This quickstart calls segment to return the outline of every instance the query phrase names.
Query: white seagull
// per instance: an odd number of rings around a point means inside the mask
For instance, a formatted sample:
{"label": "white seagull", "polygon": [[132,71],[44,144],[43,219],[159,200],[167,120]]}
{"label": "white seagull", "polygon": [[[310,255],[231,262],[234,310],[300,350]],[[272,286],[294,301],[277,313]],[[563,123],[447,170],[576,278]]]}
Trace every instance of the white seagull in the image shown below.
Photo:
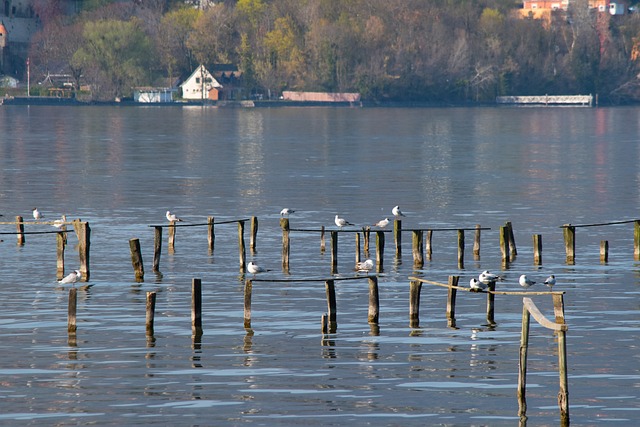
{"label": "white seagull", "polygon": [[536,282],[528,278],[527,277],[525,274],[522,274],[519,279],[519,283],[522,287],[527,288],[534,285]]}
{"label": "white seagull", "polygon": [[66,276],[57,283],[64,284],[72,284],[77,282],[81,277],[81,273],[79,270],[75,270]]}
{"label": "white seagull", "polygon": [[259,266],[252,261],[248,263],[247,268],[248,272],[254,275],[255,276],[256,274],[266,272],[272,270],[266,269],[264,268]]}
{"label": "white seagull", "polygon": [[334,221],[337,226],[341,228],[347,225],[354,225],[350,223],[343,218],[340,218],[337,214]]}
{"label": "white seagull", "polygon": [[61,218],[62,219],[55,220],[52,225],[57,228],[61,228],[67,220],[66,215],[62,215]]}
{"label": "white seagull", "polygon": [[366,261],[356,263],[355,268],[356,271],[361,272],[367,272],[367,273],[374,268],[374,264],[372,260],[370,259],[364,260]]}
{"label": "white seagull", "polygon": [[389,223],[389,219],[387,218],[384,219],[379,221],[373,226],[376,226],[380,228],[385,228]]}
{"label": "white seagull", "polygon": [[480,274],[478,279],[482,284],[487,285],[494,283],[499,280],[503,279],[499,276],[489,272],[487,269]]}
{"label": "white seagull", "polygon": [[401,217],[405,216],[401,211],[399,207],[400,206],[395,206],[392,210],[393,215],[396,217]]}
{"label": "white seagull", "polygon": [[39,211],[37,207],[36,207],[32,209],[34,219],[37,220],[39,220],[43,218],[42,214]]}
{"label": "white seagull", "polygon": [[168,221],[172,222],[176,222],[183,221],[183,220],[179,218],[174,214],[173,214],[169,211],[166,212],[166,217]]}
{"label": "white seagull", "polygon": [[296,211],[289,208],[283,208],[280,213],[281,216],[283,216],[291,214],[295,212]]}
{"label": "white seagull", "polygon": [[481,282],[477,279],[473,277],[470,281],[470,287],[472,291],[477,292],[486,289],[487,285]]}
{"label": "white seagull", "polygon": [[554,275],[550,275],[543,283],[551,288],[556,284],[556,280]]}

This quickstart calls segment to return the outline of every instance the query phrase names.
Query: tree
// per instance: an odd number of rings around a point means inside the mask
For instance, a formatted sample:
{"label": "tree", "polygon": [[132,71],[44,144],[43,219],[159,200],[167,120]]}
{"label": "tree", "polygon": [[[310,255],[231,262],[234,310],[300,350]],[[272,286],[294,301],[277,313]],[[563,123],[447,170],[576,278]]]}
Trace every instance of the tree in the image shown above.
{"label": "tree", "polygon": [[160,60],[169,78],[192,71],[195,67],[192,50],[188,47],[188,41],[191,35],[195,30],[195,25],[202,12],[193,8],[181,8],[164,14],[160,22],[160,30],[156,34],[156,45]]}

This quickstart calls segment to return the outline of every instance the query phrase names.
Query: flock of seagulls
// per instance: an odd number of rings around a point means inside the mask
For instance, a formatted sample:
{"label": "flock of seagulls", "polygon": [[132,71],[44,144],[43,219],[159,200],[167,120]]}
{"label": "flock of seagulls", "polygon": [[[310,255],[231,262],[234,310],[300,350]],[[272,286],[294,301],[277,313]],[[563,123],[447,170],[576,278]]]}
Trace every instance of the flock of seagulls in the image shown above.
{"label": "flock of seagulls", "polygon": [[[498,281],[503,281],[502,277],[485,270],[476,278],[471,278],[469,286],[472,291],[479,292],[485,290],[490,284],[494,284]],[[528,288],[536,284],[537,282],[529,278],[523,273],[519,278],[519,284],[524,288]],[[551,274],[543,283],[552,289],[556,283],[555,275]]]}

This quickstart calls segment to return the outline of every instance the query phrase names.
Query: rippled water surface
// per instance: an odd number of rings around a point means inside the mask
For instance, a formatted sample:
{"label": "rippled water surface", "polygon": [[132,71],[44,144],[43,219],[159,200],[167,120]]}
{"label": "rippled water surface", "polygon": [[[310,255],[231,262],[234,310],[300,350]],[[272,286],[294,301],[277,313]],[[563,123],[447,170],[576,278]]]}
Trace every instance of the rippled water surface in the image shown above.
{"label": "rippled water surface", "polygon": [[[0,107],[0,230],[0,296],[0,424],[13,425],[354,425],[559,425],[557,340],[551,332],[532,322],[527,383],[527,419],[520,420],[516,395],[522,304],[520,296],[496,296],[496,327],[487,326],[485,295],[458,292],[455,329],[446,325],[446,289],[423,284],[419,328],[409,327],[409,276],[446,283],[449,275],[459,275],[461,285],[486,268],[506,277],[497,289],[518,290],[517,277],[524,272],[538,282],[555,273],[566,304],[570,417],[572,425],[636,425],[640,420],[640,266],[634,259],[634,223],[576,229],[576,265],[567,265],[561,226],[638,219],[640,179],[640,108],[524,108],[368,109],[322,108],[240,109],[160,107]],[[336,281],[338,330],[323,336],[320,321],[327,308],[324,280],[332,277],[330,251],[321,252],[318,232],[292,232],[290,271],[282,271],[280,211],[285,206],[297,210],[290,218],[292,229],[336,229],[332,218],[338,213],[361,228],[389,216],[395,204],[406,213],[402,228],[455,229],[483,226],[480,261],[472,257],[473,233],[467,232],[464,267],[458,268],[456,231],[433,231],[432,256],[419,271],[413,268],[410,231],[403,233],[402,254],[396,257],[391,233],[386,234],[384,271],[379,274],[380,328],[367,324],[368,280]],[[15,216],[32,221],[31,209],[37,206],[50,221],[63,214],[89,222],[91,229],[90,279],[78,285],[77,336],[67,334],[68,288],[56,284],[56,234],[27,234],[24,246],[16,245]],[[254,281],[251,330],[243,327],[244,277],[239,267],[238,227],[230,221],[254,216],[259,220],[256,251],[247,250],[247,258],[272,270],[259,277],[287,282]],[[154,225],[164,225],[168,208],[193,225],[215,216],[215,252],[208,251],[206,227],[178,227],[174,253],[168,251],[165,232],[159,275],[152,273]],[[191,279],[202,279],[204,335],[194,339],[191,329]],[[502,267],[498,228],[511,220],[519,254],[508,267]],[[355,247],[352,233],[339,233],[338,276],[352,276]],[[143,283],[135,282],[129,248],[131,238],[140,239],[146,274]],[[154,336],[145,335],[145,296],[150,290],[157,293]],[[78,267],[77,238],[70,233],[65,259],[67,272]],[[542,265],[533,265],[532,235],[543,235]],[[534,296],[544,315],[554,318],[550,296]],[[602,240],[609,242],[609,261],[601,264],[598,251]],[[53,231],[49,224],[26,224],[26,232]]]}

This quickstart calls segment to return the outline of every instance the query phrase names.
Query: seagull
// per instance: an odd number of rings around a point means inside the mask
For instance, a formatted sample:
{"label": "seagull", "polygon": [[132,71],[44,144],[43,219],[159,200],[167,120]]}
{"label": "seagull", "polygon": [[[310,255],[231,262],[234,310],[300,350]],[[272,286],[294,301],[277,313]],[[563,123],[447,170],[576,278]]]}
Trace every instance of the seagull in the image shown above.
{"label": "seagull", "polygon": [[247,268],[248,272],[254,275],[255,276],[256,274],[266,272],[272,270],[266,269],[264,268],[259,266],[252,261],[248,263]]}
{"label": "seagull", "polygon": [[55,220],[52,225],[57,228],[61,228],[67,220],[66,215],[62,215],[61,218],[62,219]]}
{"label": "seagull", "polygon": [[501,277],[492,273],[491,274],[488,270],[484,270],[479,276],[478,280],[483,284],[488,285],[502,279]]}
{"label": "seagull", "polygon": [[36,207],[32,209],[33,213],[33,216],[35,220],[39,220],[43,218],[42,214],[41,214],[37,208],[38,207]]}
{"label": "seagull", "polygon": [[57,283],[64,284],[72,284],[77,282],[81,277],[81,272],[78,270],[76,270],[67,275]]}
{"label": "seagull", "polygon": [[373,226],[376,226],[380,228],[385,228],[389,223],[389,219],[387,218],[384,219],[379,221]]}
{"label": "seagull", "polygon": [[337,215],[336,215],[334,220],[336,225],[341,228],[345,226],[346,225],[354,225],[350,223],[343,218],[341,218]]}
{"label": "seagull", "polygon": [[374,265],[373,261],[370,259],[364,260],[366,261],[356,263],[355,268],[356,271],[361,272],[368,272],[373,269]]}
{"label": "seagull", "polygon": [[554,275],[550,275],[543,283],[551,288],[555,285],[556,281],[555,277]]}
{"label": "seagull", "polygon": [[519,279],[519,283],[522,287],[527,288],[534,285],[536,282],[530,279],[528,279],[526,275],[522,274]]}
{"label": "seagull", "polygon": [[179,218],[174,214],[173,214],[169,211],[166,212],[166,217],[168,221],[172,222],[176,222],[183,221],[183,220]]}
{"label": "seagull", "polygon": [[477,279],[473,277],[470,281],[470,287],[472,291],[477,292],[486,289],[487,285],[481,282]]}
{"label": "seagull", "polygon": [[393,215],[396,217],[401,217],[405,216],[401,211],[399,207],[400,206],[395,206],[392,210]]}
{"label": "seagull", "polygon": [[281,216],[285,216],[291,214],[295,212],[296,211],[289,208],[283,208],[280,213]]}

